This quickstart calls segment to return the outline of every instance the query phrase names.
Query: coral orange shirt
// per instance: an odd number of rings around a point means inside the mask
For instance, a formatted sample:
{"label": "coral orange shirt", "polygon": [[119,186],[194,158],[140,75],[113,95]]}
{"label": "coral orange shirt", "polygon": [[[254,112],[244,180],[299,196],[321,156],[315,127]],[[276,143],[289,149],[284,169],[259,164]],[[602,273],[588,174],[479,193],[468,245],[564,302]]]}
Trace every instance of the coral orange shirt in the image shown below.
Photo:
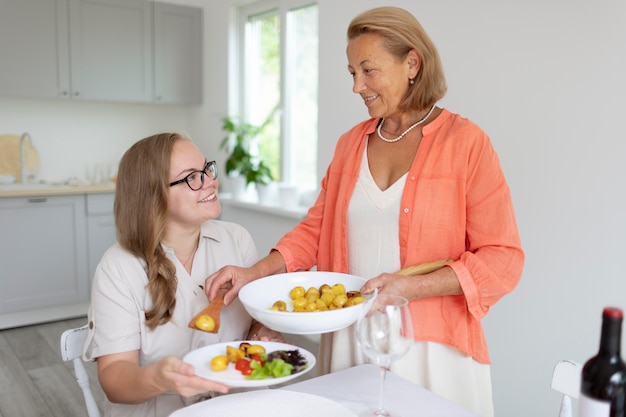
{"label": "coral orange shirt", "polygon": [[[490,363],[486,341],[480,321],[500,298],[514,289],[521,277],[524,259],[509,188],[500,166],[499,159],[488,136],[476,125],[469,120],[445,110],[433,121],[422,128],[423,137],[407,177],[402,196],[399,217],[400,262],[402,267],[442,259],[454,259],[450,266],[456,272],[464,295],[434,297],[411,301],[416,340],[428,340],[453,346],[482,363]],[[322,181],[320,194],[304,220],[282,238],[275,247],[285,259],[287,271],[308,270],[315,266],[321,271],[348,272],[347,227],[347,210],[356,182],[368,135],[374,132],[379,119],[371,119],[357,125],[339,138],[332,160]]]}

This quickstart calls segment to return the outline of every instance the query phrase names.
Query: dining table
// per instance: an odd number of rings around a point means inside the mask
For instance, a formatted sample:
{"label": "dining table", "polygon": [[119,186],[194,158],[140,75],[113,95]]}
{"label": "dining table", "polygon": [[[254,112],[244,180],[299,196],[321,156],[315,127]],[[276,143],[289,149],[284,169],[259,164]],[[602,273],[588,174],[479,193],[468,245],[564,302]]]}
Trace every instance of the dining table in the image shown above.
{"label": "dining table", "polygon": [[[169,417],[232,417],[248,415],[258,417],[296,416],[301,417],[317,416],[330,417],[353,417],[378,406],[380,387],[380,367],[370,364],[363,364],[328,374],[314,377],[293,383],[258,389],[242,393],[225,395],[188,406],[173,413]],[[477,417],[477,415],[442,397],[391,372],[387,372],[383,392],[383,407],[400,417]]]}

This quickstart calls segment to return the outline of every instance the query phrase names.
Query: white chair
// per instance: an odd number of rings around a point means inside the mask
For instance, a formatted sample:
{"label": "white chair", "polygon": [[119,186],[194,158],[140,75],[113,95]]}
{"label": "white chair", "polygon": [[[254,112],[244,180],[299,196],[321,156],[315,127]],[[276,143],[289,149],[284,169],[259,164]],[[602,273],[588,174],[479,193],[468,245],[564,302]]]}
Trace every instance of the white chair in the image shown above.
{"label": "white chair", "polygon": [[78,328],[66,330],[61,336],[60,342],[61,354],[63,361],[72,361],[74,366],[74,370],[77,381],[82,390],[87,410],[88,417],[100,417],[100,413],[96,402],[90,388],[89,378],[83,363],[82,358],[83,349],[88,333],[88,328],[86,324],[85,326]]}
{"label": "white chair", "polygon": [[551,388],[556,391],[562,393],[562,399],[560,409],[559,417],[572,417],[572,399],[578,399],[580,390],[582,365],[572,361],[567,360],[563,360],[558,362],[555,366],[552,377]]}

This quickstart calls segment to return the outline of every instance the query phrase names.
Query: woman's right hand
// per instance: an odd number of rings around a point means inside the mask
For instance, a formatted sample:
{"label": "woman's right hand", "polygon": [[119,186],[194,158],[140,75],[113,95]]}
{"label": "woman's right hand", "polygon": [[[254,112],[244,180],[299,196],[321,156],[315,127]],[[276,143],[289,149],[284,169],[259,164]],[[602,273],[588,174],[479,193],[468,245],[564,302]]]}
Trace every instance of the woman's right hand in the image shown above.
{"label": "woman's right hand", "polygon": [[155,374],[161,378],[160,384],[172,391],[176,392],[182,396],[187,397],[193,396],[197,394],[213,391],[224,393],[228,393],[228,387],[224,384],[209,380],[196,375],[193,366],[184,362],[180,358],[173,356],[167,356],[158,361],[155,365],[157,369]]}
{"label": "woman's right hand", "polygon": [[252,268],[246,268],[229,265],[222,268],[210,275],[205,280],[205,292],[209,300],[213,300],[217,295],[218,291],[223,288],[227,290],[224,296],[224,304],[227,305],[236,298],[240,289],[246,284],[256,279],[260,278]]}
{"label": "woman's right hand", "polygon": [[262,277],[274,274],[286,272],[285,262],[281,254],[277,251],[273,250],[265,257],[252,266],[248,268],[229,265],[223,267],[205,279],[205,292],[209,300],[213,300],[217,295],[218,291],[223,288],[227,290],[224,297],[224,304],[227,305],[236,298],[241,288],[246,284]]}
{"label": "woman's right hand", "polygon": [[175,392],[184,397],[188,397],[212,391],[227,393],[229,389],[226,385],[197,376],[192,365],[184,362],[176,356],[166,356],[154,363],[143,367],[139,365],[139,351],[130,351],[102,356],[97,359],[99,381],[105,393],[111,402],[125,404],[136,404],[145,402],[165,392]]}

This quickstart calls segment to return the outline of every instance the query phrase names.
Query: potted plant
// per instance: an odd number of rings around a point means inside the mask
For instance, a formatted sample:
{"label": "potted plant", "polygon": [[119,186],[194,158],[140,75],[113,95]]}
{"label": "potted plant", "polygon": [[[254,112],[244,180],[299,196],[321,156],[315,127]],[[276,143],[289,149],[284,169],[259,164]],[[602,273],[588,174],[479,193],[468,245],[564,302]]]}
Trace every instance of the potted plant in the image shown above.
{"label": "potted plant", "polygon": [[241,181],[241,187],[234,187],[233,192],[237,198],[246,191],[245,190],[249,184],[258,184],[267,185],[273,180],[270,168],[261,160],[251,154],[251,147],[253,142],[256,138],[269,123],[272,117],[270,117],[261,125],[259,126],[244,122],[235,117],[227,116],[222,118],[222,128],[227,134],[222,140],[220,144],[220,149],[231,151],[225,163],[225,171],[231,182]]}

